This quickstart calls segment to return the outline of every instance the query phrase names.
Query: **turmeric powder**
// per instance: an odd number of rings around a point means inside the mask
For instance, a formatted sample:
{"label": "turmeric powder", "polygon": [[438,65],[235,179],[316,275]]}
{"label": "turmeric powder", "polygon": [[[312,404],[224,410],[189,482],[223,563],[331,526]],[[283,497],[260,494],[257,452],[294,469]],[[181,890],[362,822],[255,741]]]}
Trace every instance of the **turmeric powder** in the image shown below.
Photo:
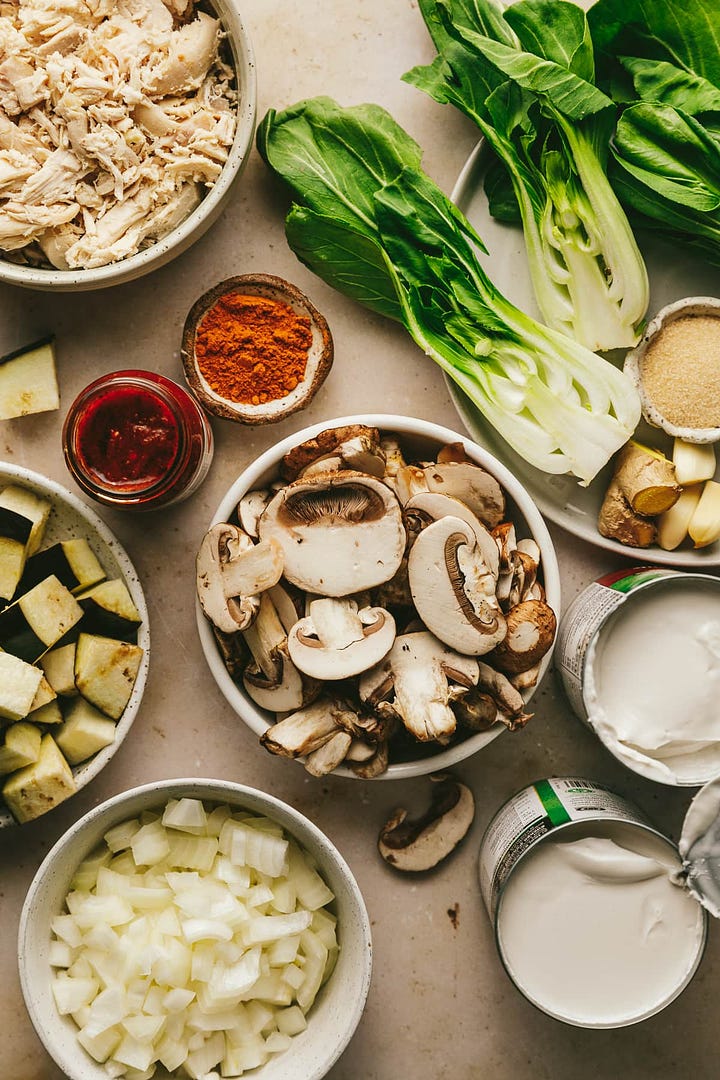
{"label": "turmeric powder", "polygon": [[214,392],[224,398],[241,403],[256,405],[283,398],[293,391],[304,377],[312,338],[310,318],[295,312],[289,304],[261,296],[230,292],[225,294],[209,309],[197,328],[195,339],[195,354],[199,371]]}

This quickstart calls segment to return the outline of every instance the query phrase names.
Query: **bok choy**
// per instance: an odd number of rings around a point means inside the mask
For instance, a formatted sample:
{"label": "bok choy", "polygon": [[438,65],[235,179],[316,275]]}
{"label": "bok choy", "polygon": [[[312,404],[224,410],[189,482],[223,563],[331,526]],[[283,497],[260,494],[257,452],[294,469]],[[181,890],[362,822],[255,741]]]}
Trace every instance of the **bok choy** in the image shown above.
{"label": "bok choy", "polygon": [[494,0],[418,0],[438,54],[432,65],[415,68],[404,77],[439,102],[453,104],[475,122],[504,168],[489,171],[490,213],[506,219],[515,200],[522,223],[532,284],[544,321],[593,349],[605,350],[635,345],[648,303],[647,273],[628,220],[605,174],[609,143],[615,120],[615,105],[594,84],[594,56],[585,14],[576,4],[562,0],[521,0],[505,10]]}
{"label": "bok choy", "polygon": [[685,241],[700,249],[710,262],[720,266],[720,35],[717,29],[717,0],[658,0],[598,0],[588,15],[597,57],[599,78],[623,107],[613,142],[614,160],[611,177],[615,190],[638,226],[650,229],[674,242]]}
{"label": "bok choy", "polygon": [[571,473],[587,484],[632,433],[640,416],[639,398],[627,378],[612,364],[555,330],[540,325],[505,299],[489,280],[477,257],[483,243],[464,217],[421,168],[421,148],[381,107],[369,104],[344,109],[329,98],[306,100],[280,113],[270,110],[258,130],[258,148],[271,169],[288,183],[297,201],[286,219],[286,238],[300,259],[328,283],[376,311],[402,322],[417,344],[458,384],[484,417],[521,456],[541,470],[551,473]]}

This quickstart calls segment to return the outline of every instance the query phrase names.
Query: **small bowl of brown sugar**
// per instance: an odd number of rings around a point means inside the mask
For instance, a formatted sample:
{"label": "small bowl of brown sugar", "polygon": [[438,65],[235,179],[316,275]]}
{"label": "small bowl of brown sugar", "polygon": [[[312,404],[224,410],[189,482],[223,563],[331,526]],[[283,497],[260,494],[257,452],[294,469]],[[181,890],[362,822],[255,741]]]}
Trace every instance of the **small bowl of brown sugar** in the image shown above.
{"label": "small bowl of brown sugar", "polygon": [[643,415],[647,422],[674,437],[699,444],[720,441],[720,299],[709,297],[689,297],[677,301],[661,309],[650,322],[638,346],[626,356],[624,369],[637,387],[641,398]]}
{"label": "small bowl of brown sugar", "polygon": [[313,398],[329,373],[333,360],[333,340],[326,320],[304,293],[288,281],[271,275],[255,274],[236,276],[223,280],[201,296],[190,309],[183,330],[181,356],[188,385],[206,410],[222,418],[248,424],[276,423],[305,407]]}

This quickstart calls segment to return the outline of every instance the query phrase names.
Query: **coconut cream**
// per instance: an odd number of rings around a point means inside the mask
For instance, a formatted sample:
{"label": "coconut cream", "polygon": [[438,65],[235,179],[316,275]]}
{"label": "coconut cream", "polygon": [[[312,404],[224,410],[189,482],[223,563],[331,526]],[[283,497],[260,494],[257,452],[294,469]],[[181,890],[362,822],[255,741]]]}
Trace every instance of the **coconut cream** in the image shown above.
{"label": "coconut cream", "polygon": [[600,834],[591,825],[575,826],[546,837],[518,861],[503,890],[497,912],[497,934],[501,956],[512,979],[531,1001],[555,1017],[578,1026],[613,1027],[634,1023],[661,1009],[685,987],[696,967],[704,945],[705,917],[700,906],[676,880],[681,865],[675,849],[661,838],[631,824],[606,824]]}

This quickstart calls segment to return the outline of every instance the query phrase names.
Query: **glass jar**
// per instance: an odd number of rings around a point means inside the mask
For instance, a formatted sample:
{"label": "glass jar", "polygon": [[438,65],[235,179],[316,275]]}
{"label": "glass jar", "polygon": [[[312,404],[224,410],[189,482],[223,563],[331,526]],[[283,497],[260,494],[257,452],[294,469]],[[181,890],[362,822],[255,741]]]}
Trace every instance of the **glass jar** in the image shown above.
{"label": "glass jar", "polygon": [[86,387],[70,406],[63,428],[63,449],[68,470],[84,492],[99,502],[116,508],[144,511],[169,506],[192,495],[207,474],[213,456],[213,437],[209,421],[197,401],[181,386],[157,373],[139,370],[121,370],[101,377]]}

